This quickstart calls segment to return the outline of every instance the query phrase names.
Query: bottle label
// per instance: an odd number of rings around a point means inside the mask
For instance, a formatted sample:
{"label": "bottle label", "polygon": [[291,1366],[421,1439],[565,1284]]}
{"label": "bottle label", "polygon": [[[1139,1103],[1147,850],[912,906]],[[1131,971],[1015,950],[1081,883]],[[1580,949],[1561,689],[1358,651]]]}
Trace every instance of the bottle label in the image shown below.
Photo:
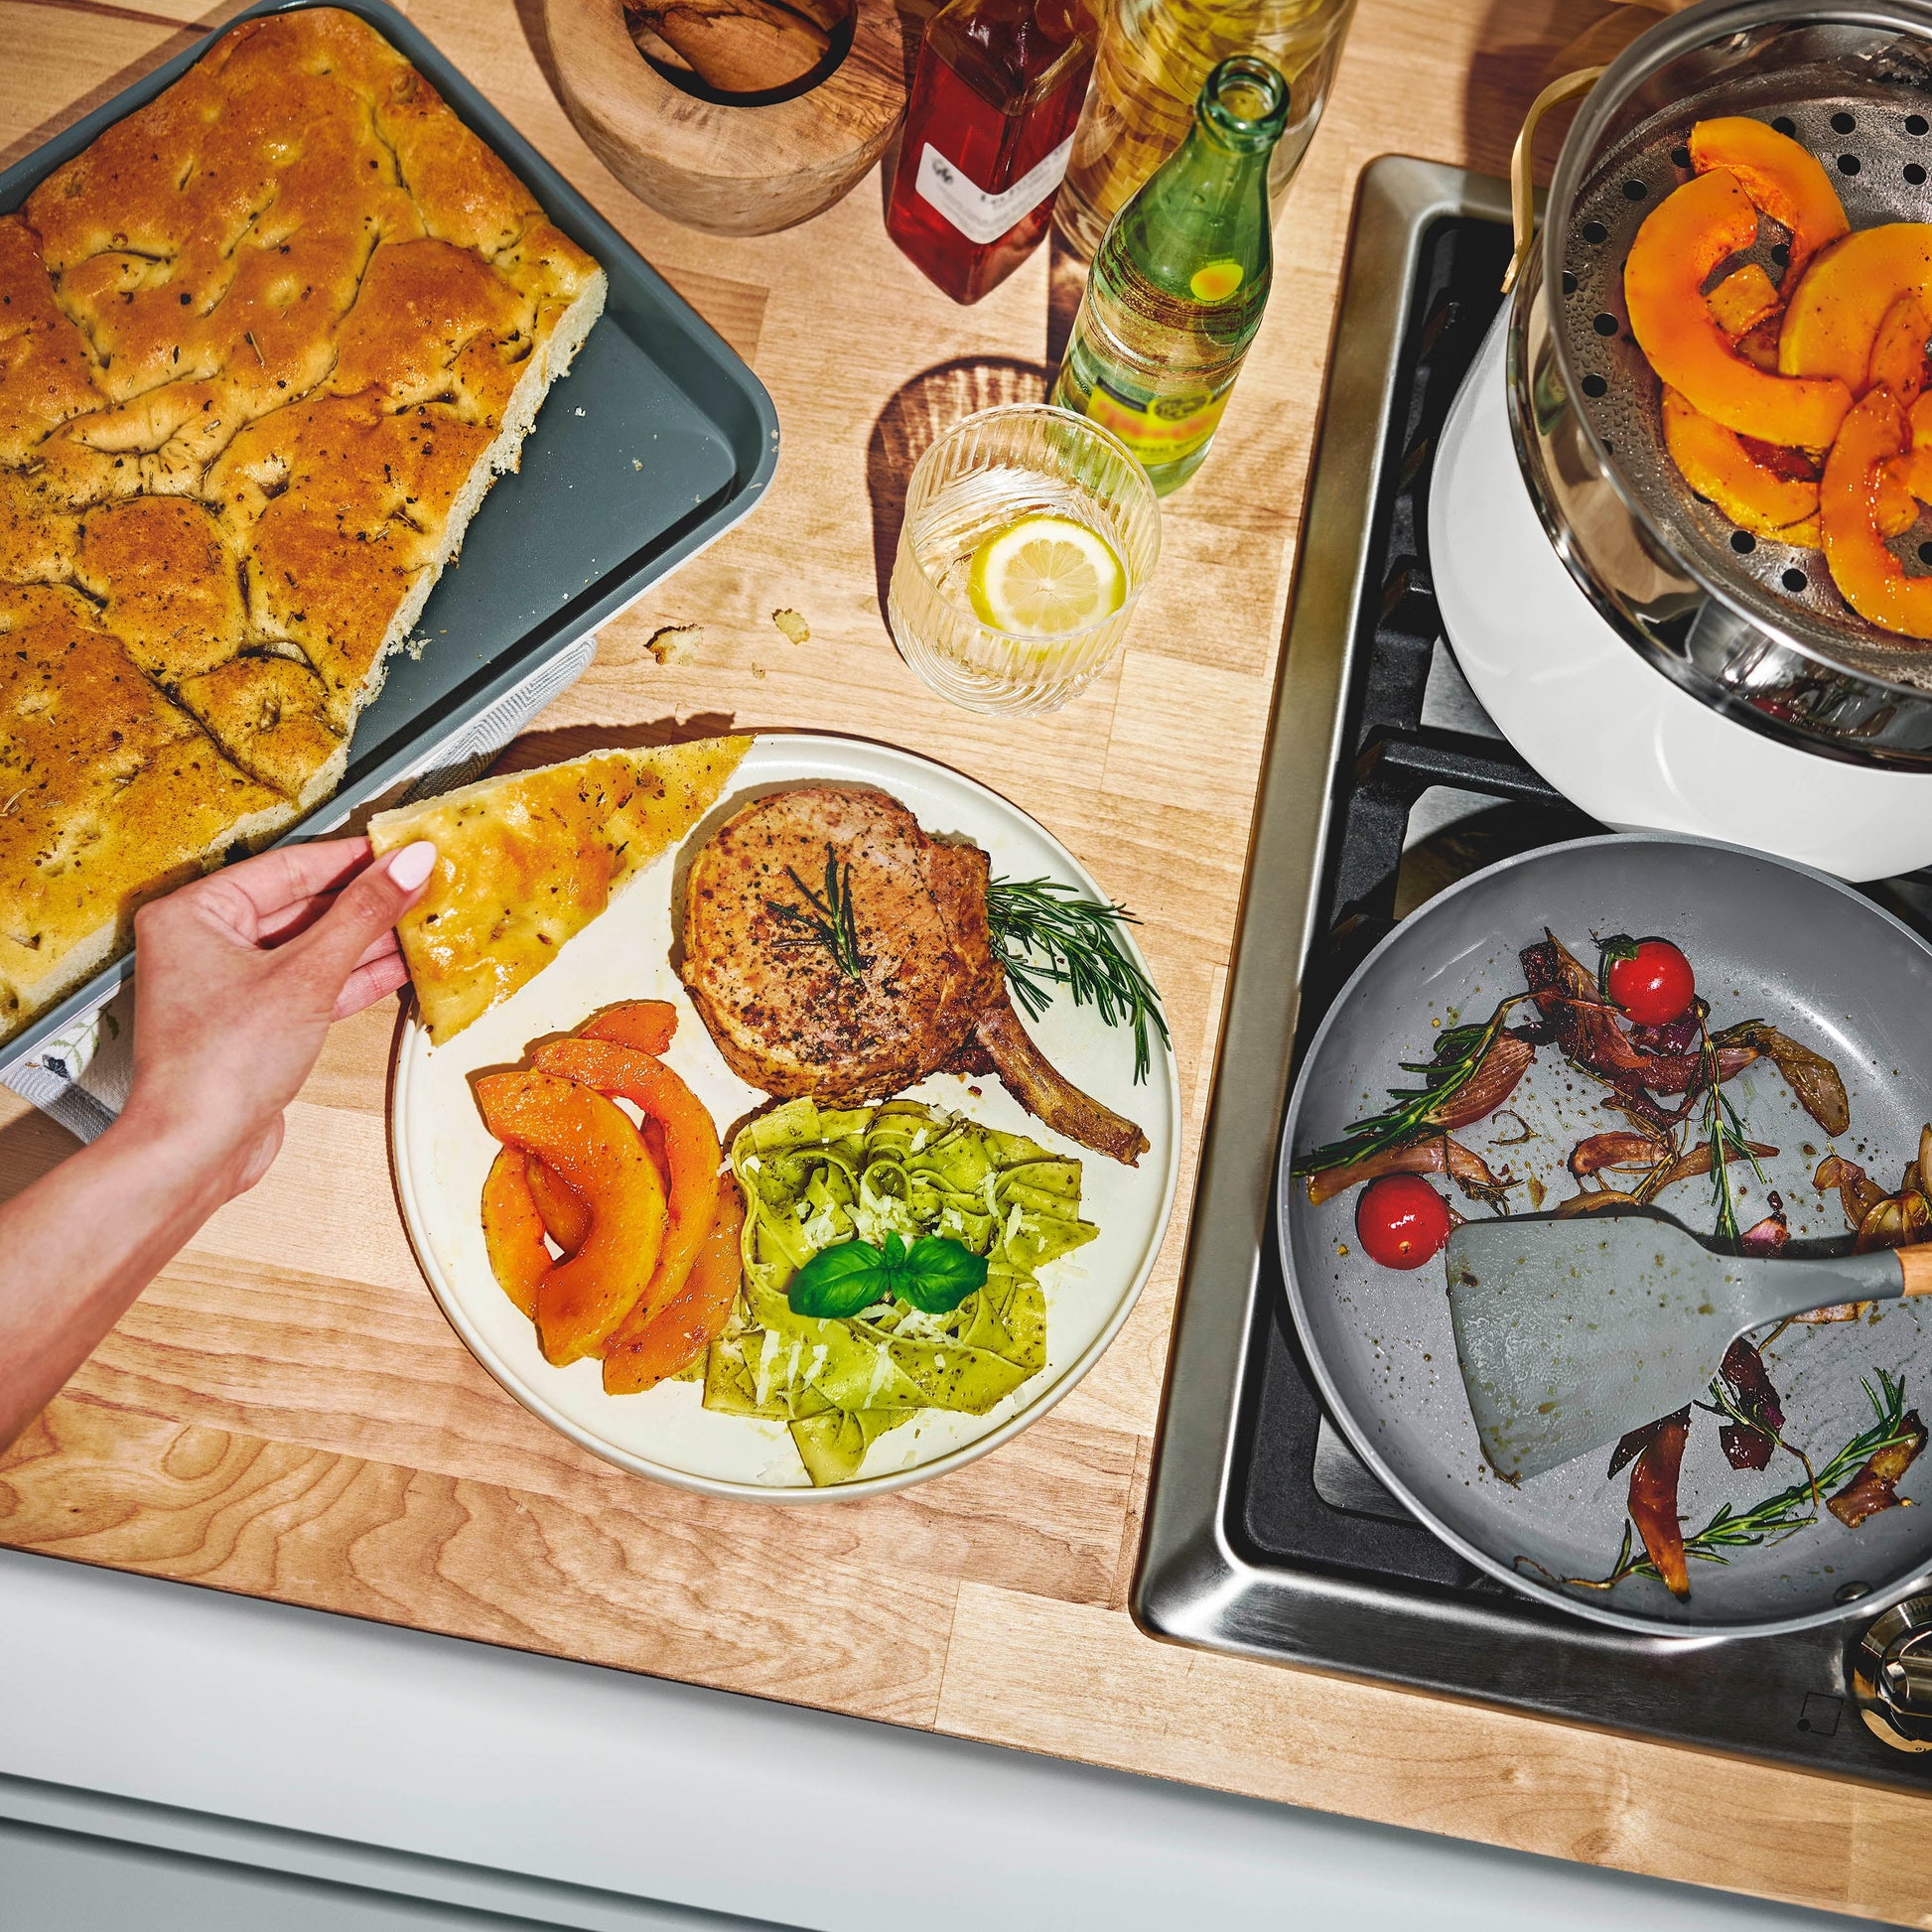
{"label": "bottle label", "polygon": [[1202,447],[1214,434],[1234,386],[1231,378],[1216,390],[1197,388],[1137,403],[1097,381],[1088,399],[1086,415],[1117,436],[1143,464],[1151,467],[1178,462]]}
{"label": "bottle label", "polygon": [[1066,171],[1074,137],[1070,136],[1018,181],[996,195],[976,185],[959,166],[943,157],[929,142],[923,146],[915,183],[918,194],[974,244],[983,246],[998,240],[1056,191]]}

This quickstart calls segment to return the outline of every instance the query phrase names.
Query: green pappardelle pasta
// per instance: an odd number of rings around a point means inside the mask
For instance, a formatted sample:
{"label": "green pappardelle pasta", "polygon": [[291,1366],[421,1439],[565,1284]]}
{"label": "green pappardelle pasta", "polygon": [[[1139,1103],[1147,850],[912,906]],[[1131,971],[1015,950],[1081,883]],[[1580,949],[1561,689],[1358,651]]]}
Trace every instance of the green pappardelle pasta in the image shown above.
{"label": "green pappardelle pasta", "polygon": [[[841,1482],[855,1475],[874,1440],[928,1408],[983,1414],[1046,1365],[1045,1305],[1036,1273],[1044,1264],[1093,1239],[1099,1230],[1079,1217],[1081,1165],[1027,1140],[907,1100],[836,1111],[797,1098],[749,1123],[733,1140],[730,1162],[746,1198],[744,1290],[730,1325],[709,1350],[703,1404],[712,1410],[785,1421],[814,1486]],[[882,1246],[891,1233],[908,1245],[927,1234],[948,1237],[987,1261],[986,1285],[946,1313],[924,1313],[893,1299],[843,1318],[819,1319],[792,1312],[786,1296],[791,1278],[814,1254],[856,1238]]]}

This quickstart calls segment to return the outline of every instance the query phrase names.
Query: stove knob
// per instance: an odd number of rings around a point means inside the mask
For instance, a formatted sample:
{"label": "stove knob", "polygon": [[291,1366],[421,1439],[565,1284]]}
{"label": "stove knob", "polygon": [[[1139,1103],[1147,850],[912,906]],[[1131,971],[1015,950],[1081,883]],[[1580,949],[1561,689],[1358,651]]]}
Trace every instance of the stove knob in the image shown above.
{"label": "stove knob", "polygon": [[1932,1595],[1921,1594],[1891,1607],[1865,1630],[1852,1651],[1849,1670],[1852,1694],[1867,1727],[1884,1743],[1904,1751],[1932,1751]]}

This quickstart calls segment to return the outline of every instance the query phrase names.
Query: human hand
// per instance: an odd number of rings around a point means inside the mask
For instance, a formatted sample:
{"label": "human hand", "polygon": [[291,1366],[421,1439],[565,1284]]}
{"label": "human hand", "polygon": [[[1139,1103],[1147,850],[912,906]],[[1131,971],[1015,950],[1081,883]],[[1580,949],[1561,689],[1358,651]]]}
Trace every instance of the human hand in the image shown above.
{"label": "human hand", "polygon": [[393,931],[395,920],[420,895],[435,860],[434,846],[419,841],[372,865],[366,838],[281,847],[210,874],[146,906],[137,914],[133,1083],[117,1132],[144,1136],[181,1168],[183,1183],[207,1192],[209,1207],[251,1187],[266,1172],[282,1142],[284,1109],[312,1069],[330,1026],[388,994],[407,977]]}

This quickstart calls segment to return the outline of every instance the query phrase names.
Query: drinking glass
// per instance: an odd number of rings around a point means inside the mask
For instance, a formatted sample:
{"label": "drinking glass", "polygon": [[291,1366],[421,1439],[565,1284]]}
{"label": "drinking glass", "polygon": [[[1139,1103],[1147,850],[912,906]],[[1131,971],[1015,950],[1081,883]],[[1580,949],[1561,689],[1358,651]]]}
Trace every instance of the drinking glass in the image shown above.
{"label": "drinking glass", "polygon": [[[889,597],[889,622],[901,655],[932,689],[965,708],[986,713],[1031,714],[1059,709],[1094,679],[1120,646],[1139,594],[1154,572],[1160,548],[1160,504],[1143,467],[1118,437],[1086,418],[1043,403],[1015,403],[984,410],[957,423],[926,450],[910,477]],[[972,560],[981,543],[1028,515],[1066,516],[1103,536],[1120,561],[1126,580],[1119,608],[1082,628],[1049,634],[1009,633],[983,622],[967,592]]]}

